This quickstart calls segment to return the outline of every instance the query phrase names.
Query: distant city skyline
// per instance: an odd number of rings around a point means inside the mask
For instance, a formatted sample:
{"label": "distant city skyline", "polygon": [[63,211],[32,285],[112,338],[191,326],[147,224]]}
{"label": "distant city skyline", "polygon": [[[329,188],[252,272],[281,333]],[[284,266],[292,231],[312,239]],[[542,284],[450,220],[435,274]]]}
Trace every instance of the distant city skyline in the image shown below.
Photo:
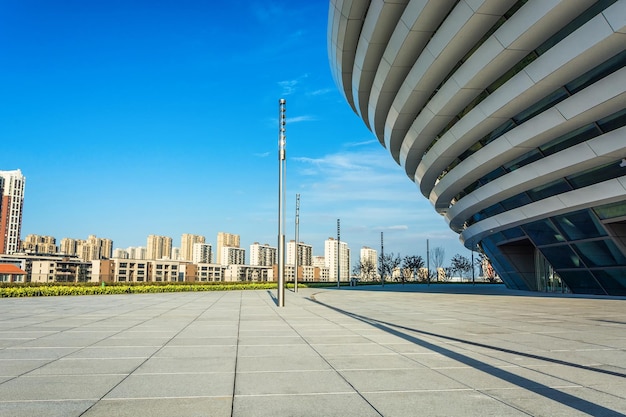
{"label": "distant city skyline", "polygon": [[295,194],[301,195],[299,240],[313,245],[315,255],[320,254],[327,237],[336,237],[336,219],[341,219],[341,236],[354,248],[380,246],[380,233],[384,232],[385,252],[426,255],[426,244],[444,247],[448,260],[456,253],[468,253],[445,223],[343,99],[332,78],[328,62],[327,37],[328,1],[225,2],[218,7],[204,1],[166,2],[109,2],[33,3],[27,0],[0,5],[0,88],[4,94],[0,106],[0,170],[20,169],[26,178],[22,238],[29,234],[84,238],[92,234],[111,238],[116,248],[145,246],[149,234],[178,238],[184,233],[213,237],[225,230],[241,235],[244,249],[254,242],[277,244],[277,127],[278,99],[287,99],[286,236],[287,241],[294,237]]}

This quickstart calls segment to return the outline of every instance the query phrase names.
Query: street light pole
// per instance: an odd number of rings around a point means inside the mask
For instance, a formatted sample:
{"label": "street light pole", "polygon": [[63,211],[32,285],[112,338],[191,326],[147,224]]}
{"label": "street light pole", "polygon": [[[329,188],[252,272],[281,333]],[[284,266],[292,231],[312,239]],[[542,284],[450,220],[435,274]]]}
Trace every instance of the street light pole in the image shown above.
{"label": "street light pole", "polygon": [[340,288],[340,258],[341,260],[340,253],[340,219],[337,219],[337,257],[336,255],[337,261],[337,288]]}
{"label": "street light pole", "polygon": [[296,194],[296,204],[295,227],[295,255],[294,268],[295,272],[294,277],[294,292],[298,293],[298,277],[299,255],[299,221],[300,199],[300,194]]}
{"label": "street light pole", "polygon": [[285,132],[286,128],[286,99],[279,99],[279,150],[278,154],[279,166],[279,178],[278,185],[279,189],[278,204],[278,265],[278,290],[277,299],[279,307],[284,307],[285,285],[285,257],[284,210],[284,184],[286,157],[286,150],[285,152],[286,140]]}

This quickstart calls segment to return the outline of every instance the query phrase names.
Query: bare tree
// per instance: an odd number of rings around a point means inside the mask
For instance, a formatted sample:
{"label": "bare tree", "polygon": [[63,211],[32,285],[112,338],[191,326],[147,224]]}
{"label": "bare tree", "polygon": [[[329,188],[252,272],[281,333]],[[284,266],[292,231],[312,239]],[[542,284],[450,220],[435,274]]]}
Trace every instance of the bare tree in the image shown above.
{"label": "bare tree", "polygon": [[443,266],[445,258],[445,249],[442,247],[434,247],[430,252],[430,262],[434,268],[434,270],[431,275],[431,278],[439,279],[439,271]]}
{"label": "bare tree", "polygon": [[455,254],[451,260],[451,264],[450,268],[452,273],[458,272],[461,278],[472,270],[473,266],[470,260],[466,257],[459,254]]}
{"label": "bare tree", "polygon": [[399,255],[394,255],[392,251],[391,253],[379,254],[379,272],[381,277],[381,281],[384,286],[385,278],[387,276],[391,278],[394,270],[401,264],[401,260]]}
{"label": "bare tree", "polygon": [[413,276],[415,281],[417,281],[419,274],[419,270],[424,267],[425,263],[422,257],[413,255],[411,256],[405,256],[402,262],[402,267],[404,271],[409,271]]}
{"label": "bare tree", "polygon": [[362,280],[372,281],[376,273],[376,268],[373,262],[367,259],[363,261],[358,261],[356,265],[353,268],[353,274],[360,277]]}

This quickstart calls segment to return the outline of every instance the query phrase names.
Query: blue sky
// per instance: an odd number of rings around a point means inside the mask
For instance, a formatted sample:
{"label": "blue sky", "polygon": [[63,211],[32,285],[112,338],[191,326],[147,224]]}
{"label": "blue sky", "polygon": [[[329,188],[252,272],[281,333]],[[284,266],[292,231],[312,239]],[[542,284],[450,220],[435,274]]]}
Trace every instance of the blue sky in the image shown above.
{"label": "blue sky", "polygon": [[244,249],[254,242],[277,244],[278,99],[287,99],[286,239],[294,239],[295,193],[300,193],[300,240],[313,245],[315,255],[323,255],[323,240],[336,236],[336,220],[341,218],[341,239],[349,244],[355,260],[362,245],[380,250],[380,232],[384,233],[385,252],[425,256],[427,245],[445,248],[446,262],[456,253],[470,255],[441,218],[343,99],[331,76],[327,55],[327,0],[296,2],[286,0],[209,2],[198,0],[137,1],[130,0],[0,0],[0,170],[21,169],[26,178],[22,236],[36,234],[85,239],[90,234],[113,239],[114,247],[145,246],[148,234],[169,235],[179,247],[181,233],[201,234],[215,245],[217,231],[240,234]]}

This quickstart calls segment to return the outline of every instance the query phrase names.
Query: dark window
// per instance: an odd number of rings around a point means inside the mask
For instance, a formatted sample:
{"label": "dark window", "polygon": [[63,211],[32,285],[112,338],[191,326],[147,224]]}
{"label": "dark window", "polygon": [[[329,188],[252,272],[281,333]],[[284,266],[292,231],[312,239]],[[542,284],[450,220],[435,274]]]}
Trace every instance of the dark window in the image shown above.
{"label": "dark window", "polygon": [[584,210],[576,212],[553,217],[553,219],[566,238],[571,241],[606,236],[606,233],[596,217],[590,214],[589,210]]}
{"label": "dark window", "polygon": [[565,238],[549,220],[545,219],[524,225],[522,228],[535,244],[537,246],[564,242]]}
{"label": "dark window", "polygon": [[559,245],[555,246],[544,247],[539,249],[551,265],[556,269],[561,269],[580,268],[584,267],[581,260],[571,248],[567,245]]}
{"label": "dark window", "polygon": [[626,258],[613,241],[607,239],[605,240],[601,240],[576,243],[572,245],[588,267],[592,268],[595,267],[620,266],[626,266]]}

